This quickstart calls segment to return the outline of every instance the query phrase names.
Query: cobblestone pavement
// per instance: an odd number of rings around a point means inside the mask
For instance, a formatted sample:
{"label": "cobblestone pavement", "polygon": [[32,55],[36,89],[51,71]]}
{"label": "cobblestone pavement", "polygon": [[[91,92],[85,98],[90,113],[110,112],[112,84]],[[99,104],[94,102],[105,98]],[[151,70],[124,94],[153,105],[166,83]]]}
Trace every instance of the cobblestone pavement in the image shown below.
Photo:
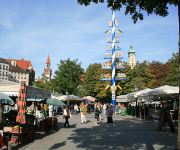
{"label": "cobblestone pavement", "polygon": [[52,149],[59,150],[115,150],[173,150],[175,147],[177,139],[177,131],[174,133],[169,132],[169,128],[164,128],[162,132],[156,131],[156,127],[154,122],[150,121],[142,121],[138,119],[131,116],[127,116],[115,115],[113,116],[114,120],[114,124],[106,124],[106,116],[102,116],[102,123],[96,126],[94,122],[93,116],[87,114],[87,120],[88,120],[87,124],[80,124],[80,115],[73,115],[70,119],[71,128],[62,128],[64,120],[63,120],[62,116],[58,116],[59,125],[59,129],[57,131],[48,133],[35,140],[31,143],[30,143],[18,149],[23,150],[48,150]]}

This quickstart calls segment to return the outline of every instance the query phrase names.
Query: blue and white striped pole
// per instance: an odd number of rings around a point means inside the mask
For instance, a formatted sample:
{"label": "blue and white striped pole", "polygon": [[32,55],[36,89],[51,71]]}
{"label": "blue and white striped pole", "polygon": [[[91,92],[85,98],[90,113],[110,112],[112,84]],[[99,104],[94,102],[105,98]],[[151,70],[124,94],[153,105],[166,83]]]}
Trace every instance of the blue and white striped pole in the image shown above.
{"label": "blue and white striped pole", "polygon": [[112,90],[111,88],[112,96],[112,103],[115,107],[116,105],[116,91],[115,93],[116,89],[116,84],[115,71],[116,67],[115,56],[115,13],[116,12],[112,11]]}

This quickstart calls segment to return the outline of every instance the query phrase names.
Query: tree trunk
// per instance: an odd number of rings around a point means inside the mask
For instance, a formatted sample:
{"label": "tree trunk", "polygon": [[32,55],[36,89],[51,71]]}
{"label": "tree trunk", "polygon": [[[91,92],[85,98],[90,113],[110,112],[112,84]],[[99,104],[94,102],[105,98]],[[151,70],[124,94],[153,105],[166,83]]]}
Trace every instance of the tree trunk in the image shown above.
{"label": "tree trunk", "polygon": [[[179,94],[180,92],[180,1],[178,4],[178,13],[179,27]],[[178,111],[178,132],[177,145],[177,149],[180,150],[180,108]],[[180,94],[179,96],[179,107],[180,105]]]}

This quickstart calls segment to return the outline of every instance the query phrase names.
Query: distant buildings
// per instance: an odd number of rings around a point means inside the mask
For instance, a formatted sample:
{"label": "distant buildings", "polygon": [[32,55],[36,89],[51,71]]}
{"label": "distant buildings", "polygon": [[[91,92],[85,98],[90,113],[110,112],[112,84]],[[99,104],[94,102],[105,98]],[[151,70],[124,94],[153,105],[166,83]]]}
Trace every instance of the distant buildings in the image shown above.
{"label": "distant buildings", "polygon": [[136,52],[132,45],[131,45],[129,50],[128,53],[128,64],[132,70],[136,65],[136,61],[137,63],[136,56]]}
{"label": "distant buildings", "polygon": [[32,85],[34,80],[35,80],[35,72],[32,65],[31,61],[22,59],[21,60],[13,59],[6,59],[0,58],[0,80],[5,80],[14,81],[19,83],[24,82],[27,84],[25,85]]}
{"label": "distant buildings", "polygon": [[1,58],[0,59],[0,80],[8,80],[9,72],[9,64],[5,59]]}

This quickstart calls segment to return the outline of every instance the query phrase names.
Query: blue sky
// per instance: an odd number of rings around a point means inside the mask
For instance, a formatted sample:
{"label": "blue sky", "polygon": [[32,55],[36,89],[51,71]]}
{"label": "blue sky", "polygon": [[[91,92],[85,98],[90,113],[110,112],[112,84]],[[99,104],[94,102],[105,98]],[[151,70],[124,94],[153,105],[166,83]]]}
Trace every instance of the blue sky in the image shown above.
{"label": "blue sky", "polygon": [[[86,7],[80,5],[74,0],[30,0],[32,1],[24,0],[5,0],[7,1],[0,0],[0,57],[5,58],[26,59],[31,60],[36,73],[36,78],[42,74],[48,54],[50,55],[53,73],[55,71],[60,60],[69,58],[73,60],[78,59],[81,63],[83,68],[87,68],[90,63],[103,62],[103,58],[107,45],[107,36],[104,32],[109,28],[107,23],[111,18],[111,10],[107,8],[106,4],[92,5]],[[153,15],[147,16],[147,14],[144,15],[144,20],[133,24],[131,16],[125,16],[123,11],[116,12],[116,17],[119,21],[119,27],[123,32],[120,38],[120,46],[123,52],[124,61],[127,61],[127,55],[130,45],[132,44],[136,51],[138,61],[148,60],[149,61],[155,60],[165,62],[171,57],[173,52],[178,52],[178,16],[177,7],[170,7],[170,14],[165,18]]]}

